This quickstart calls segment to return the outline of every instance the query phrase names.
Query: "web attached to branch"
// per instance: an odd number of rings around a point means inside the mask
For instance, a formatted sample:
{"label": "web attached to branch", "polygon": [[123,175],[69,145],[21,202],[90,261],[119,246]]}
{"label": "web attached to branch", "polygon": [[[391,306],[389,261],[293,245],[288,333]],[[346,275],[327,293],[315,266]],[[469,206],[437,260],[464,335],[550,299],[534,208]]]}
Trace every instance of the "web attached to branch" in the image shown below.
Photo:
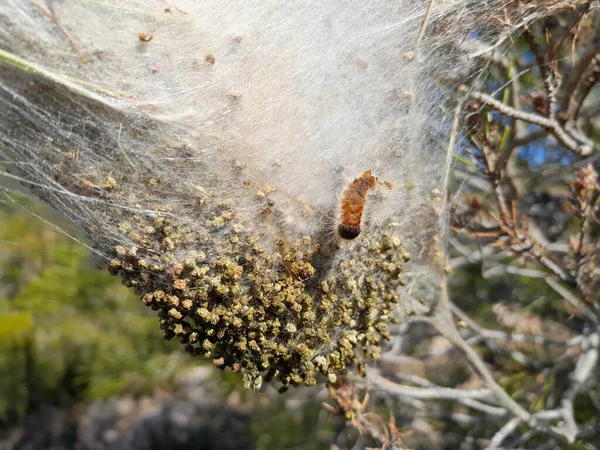
{"label": "web attached to branch", "polygon": [[[159,315],[166,337],[177,337],[190,353],[211,357],[216,365],[245,373],[246,385],[257,388],[264,379],[276,379],[284,385],[314,384],[317,373],[333,379],[338,370],[378,357],[380,338],[389,336],[388,323],[431,306],[443,273],[444,191],[452,106],[441,81],[467,75],[470,64],[459,45],[470,37],[491,45],[501,37],[489,18],[510,12],[509,2],[350,0],[332,2],[230,1],[134,1],[6,0],[0,6],[0,154],[4,171],[3,201],[13,202],[15,186],[22,186],[68,218],[104,264],[138,292]],[[359,223],[360,235],[348,241],[338,236],[345,190],[369,169],[376,180],[369,190],[351,197],[346,216]]]}

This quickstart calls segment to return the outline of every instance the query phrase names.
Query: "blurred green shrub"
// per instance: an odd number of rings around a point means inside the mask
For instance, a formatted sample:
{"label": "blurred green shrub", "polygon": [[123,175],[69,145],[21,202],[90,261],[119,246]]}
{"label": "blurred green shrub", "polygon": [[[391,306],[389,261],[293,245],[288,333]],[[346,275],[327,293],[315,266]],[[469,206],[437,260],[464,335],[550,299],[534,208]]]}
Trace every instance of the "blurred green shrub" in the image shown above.
{"label": "blurred green shrub", "polygon": [[164,340],[157,333],[157,318],[117,279],[90,264],[89,253],[81,244],[61,235],[27,213],[1,209],[0,214],[0,425],[6,426],[19,421],[37,405],[44,403],[60,406],[95,398],[101,398],[126,392],[135,395],[149,392],[156,385],[170,386],[178,370],[187,359],[178,349],[177,345]]}

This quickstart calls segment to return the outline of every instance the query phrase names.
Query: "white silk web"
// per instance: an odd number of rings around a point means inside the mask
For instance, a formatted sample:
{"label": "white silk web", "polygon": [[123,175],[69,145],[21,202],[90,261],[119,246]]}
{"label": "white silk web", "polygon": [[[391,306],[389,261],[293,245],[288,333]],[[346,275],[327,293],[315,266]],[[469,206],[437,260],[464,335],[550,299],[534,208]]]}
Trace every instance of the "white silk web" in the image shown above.
{"label": "white silk web", "polygon": [[[282,245],[309,237],[320,249],[315,274],[282,266],[308,284],[310,278],[352,280],[379,276],[364,258],[359,265],[342,265],[383,234],[402,240],[403,250],[384,264],[401,265],[406,288],[383,284],[382,292],[404,290],[396,315],[416,310],[434,298],[443,267],[444,187],[453,103],[452,88],[459,81],[467,83],[471,63],[462,47],[469,38],[483,47],[500,41],[502,31],[491,18],[498,14],[513,14],[511,1],[338,0],[334,2],[265,0],[229,1],[4,0],[0,6],[0,149],[4,202],[13,202],[19,184],[67,217],[81,232],[81,237],[105,262],[138,248],[173,261],[219,261],[229,254],[237,233],[258,242],[264,255],[280,254]],[[341,197],[347,185],[369,169],[380,181],[366,196],[361,235],[353,241],[341,240],[336,232],[341,213]],[[522,8],[514,24],[533,12]]]}

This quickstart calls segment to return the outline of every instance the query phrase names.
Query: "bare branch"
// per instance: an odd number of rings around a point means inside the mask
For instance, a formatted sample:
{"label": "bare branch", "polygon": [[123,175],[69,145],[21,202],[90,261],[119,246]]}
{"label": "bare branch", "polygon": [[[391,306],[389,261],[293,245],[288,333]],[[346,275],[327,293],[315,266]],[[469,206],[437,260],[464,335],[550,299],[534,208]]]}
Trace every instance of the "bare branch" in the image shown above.
{"label": "bare branch", "polygon": [[548,276],[544,279],[547,284],[570,303],[578,310],[582,312],[588,320],[592,321],[594,324],[599,325],[600,323],[600,319],[597,313],[588,307],[583,300],[580,299],[575,293],[564,286],[561,283],[550,276]]}
{"label": "bare branch", "polygon": [[496,433],[490,442],[486,449],[491,450],[500,448],[504,440],[508,438],[516,429],[522,422],[517,418],[512,418]]}
{"label": "bare branch", "polygon": [[534,124],[549,130],[560,143],[577,155],[586,156],[592,153],[596,149],[587,145],[578,143],[556,120],[533,113],[518,110],[494,98],[487,94],[479,92],[472,92],[468,95],[474,99],[483,102],[508,117]]}
{"label": "bare branch", "polygon": [[578,336],[567,341],[549,339],[536,335],[528,335],[516,333],[509,333],[483,328],[473,320],[459,308],[455,304],[451,303],[452,312],[455,314],[477,333],[486,339],[494,339],[515,342],[531,342],[543,345],[554,344],[552,345],[571,346],[575,346],[580,345],[582,338]]}
{"label": "bare branch", "polygon": [[489,389],[484,389],[462,390],[437,386],[433,386],[425,388],[414,387],[395,383],[375,373],[372,372],[370,382],[379,389],[384,390],[390,394],[415,398],[425,400],[457,400],[461,399],[494,400],[493,392]]}
{"label": "bare branch", "polygon": [[590,377],[598,362],[598,349],[600,345],[600,332],[597,331],[583,338],[582,347],[583,351],[571,376],[571,383],[561,402],[561,407],[565,424],[565,428],[567,429],[572,440],[576,438],[579,430],[574,419],[573,403],[575,397]]}
{"label": "bare branch", "polygon": [[498,405],[506,408],[513,417],[528,425],[532,428],[542,431],[563,441],[574,442],[574,437],[569,426],[554,426],[550,427],[539,421],[540,416],[530,413],[515,401],[495,380],[491,373],[475,350],[466,342],[458,332],[451,317],[451,306],[445,289],[444,289],[435,315],[431,322],[466,358],[470,365],[482,378],[493,392]]}

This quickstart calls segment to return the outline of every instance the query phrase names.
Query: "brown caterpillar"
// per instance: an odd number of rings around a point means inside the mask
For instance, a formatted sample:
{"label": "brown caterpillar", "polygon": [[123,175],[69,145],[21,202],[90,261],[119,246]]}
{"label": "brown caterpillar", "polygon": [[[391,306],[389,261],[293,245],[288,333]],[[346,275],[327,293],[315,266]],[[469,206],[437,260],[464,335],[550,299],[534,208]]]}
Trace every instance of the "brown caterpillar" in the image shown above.
{"label": "brown caterpillar", "polygon": [[377,178],[371,175],[371,170],[367,170],[358,178],[353,181],[346,189],[343,195],[341,215],[341,222],[338,228],[338,232],[341,238],[346,239],[354,239],[360,234],[361,230],[360,225],[365,202],[366,194],[369,189],[375,186]]}

